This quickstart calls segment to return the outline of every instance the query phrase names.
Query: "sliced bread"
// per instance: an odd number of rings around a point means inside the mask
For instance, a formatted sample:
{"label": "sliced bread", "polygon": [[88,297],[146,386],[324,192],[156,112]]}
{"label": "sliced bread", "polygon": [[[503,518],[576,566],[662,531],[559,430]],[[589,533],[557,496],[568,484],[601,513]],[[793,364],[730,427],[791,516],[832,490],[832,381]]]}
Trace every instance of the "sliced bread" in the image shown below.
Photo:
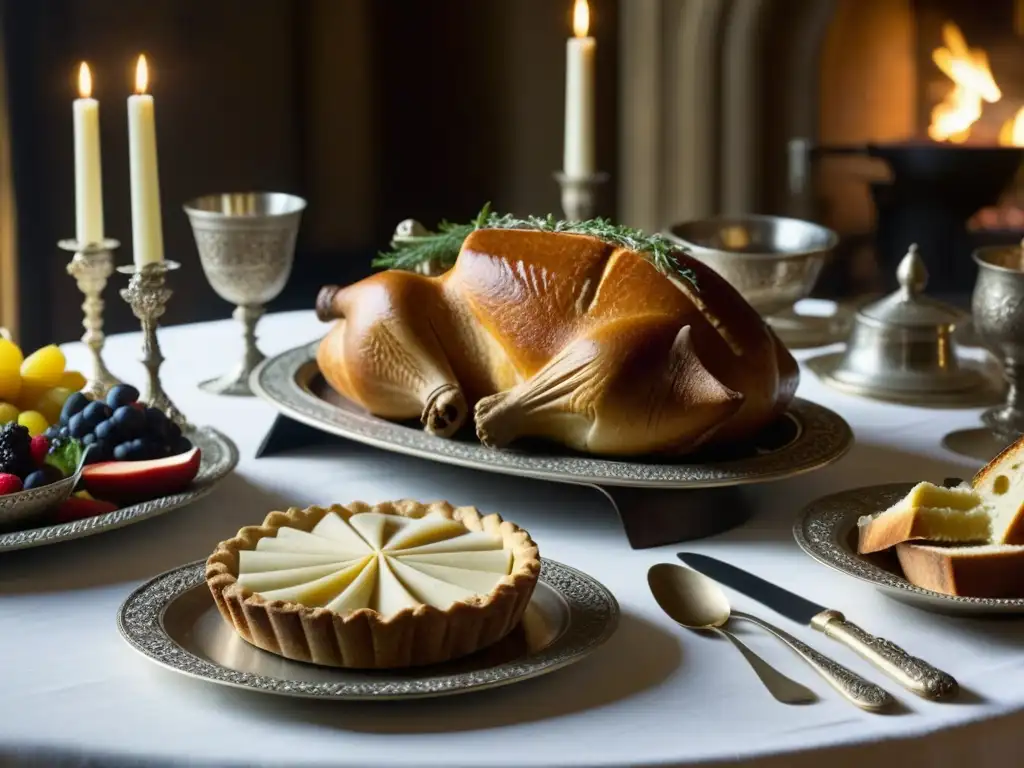
{"label": "sliced bread", "polygon": [[1024,546],[994,545],[970,546],[938,546],[904,541],[896,546],[897,555],[906,579],[919,587],[950,595],[989,598],[1024,598]]}
{"label": "sliced bread", "polygon": [[964,543],[1024,545],[1024,437],[1004,450],[977,473],[971,484],[953,488],[944,488],[928,483],[919,483],[904,498],[878,515],[862,517],[858,522],[858,551],[863,554],[881,551],[906,541],[925,540],[946,543]]}
{"label": "sliced bread", "polygon": [[973,487],[989,507],[992,520],[992,530],[991,543],[999,544],[1024,545],[1024,436],[1003,451],[976,474],[972,482]]}
{"label": "sliced bread", "polygon": [[916,485],[905,497],[888,509],[876,515],[862,517],[858,522],[858,551],[863,554],[881,551],[906,541],[919,540],[965,543],[983,543],[989,540],[991,529],[991,520],[979,494],[969,487],[945,488],[925,482]]}

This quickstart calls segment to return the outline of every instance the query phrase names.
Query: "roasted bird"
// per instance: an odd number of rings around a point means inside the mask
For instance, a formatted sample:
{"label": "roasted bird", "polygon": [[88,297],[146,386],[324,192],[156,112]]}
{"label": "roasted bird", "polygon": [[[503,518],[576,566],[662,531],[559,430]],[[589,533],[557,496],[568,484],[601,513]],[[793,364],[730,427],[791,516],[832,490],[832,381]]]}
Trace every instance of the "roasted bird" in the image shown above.
{"label": "roasted bird", "polygon": [[519,229],[479,229],[464,240],[455,265],[438,278],[400,270],[387,270],[344,288],[325,286],[316,300],[319,319],[336,323],[319,345],[317,360],[325,379],[337,392],[381,417],[400,421],[420,417],[427,431],[446,438],[461,428],[472,412],[478,438],[487,446],[502,447],[521,437],[543,437],[582,452],[599,455],[684,454],[699,446],[747,440],[779,416],[792,400],[800,376],[794,359],[754,309],[716,272],[682,253],[675,256],[693,280],[669,278],[640,253],[587,235]]}

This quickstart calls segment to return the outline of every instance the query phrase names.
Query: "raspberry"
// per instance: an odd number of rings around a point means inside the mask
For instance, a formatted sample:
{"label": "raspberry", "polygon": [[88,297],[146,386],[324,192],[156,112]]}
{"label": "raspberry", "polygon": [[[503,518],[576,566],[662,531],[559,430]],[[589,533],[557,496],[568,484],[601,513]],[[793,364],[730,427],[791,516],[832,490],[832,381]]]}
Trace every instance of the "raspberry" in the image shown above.
{"label": "raspberry", "polygon": [[30,446],[30,452],[32,460],[36,467],[41,467],[49,450],[50,446],[49,440],[43,435],[37,435],[31,439]]}
{"label": "raspberry", "polygon": [[0,496],[18,492],[23,489],[23,485],[22,481],[17,475],[6,473],[0,473]]}

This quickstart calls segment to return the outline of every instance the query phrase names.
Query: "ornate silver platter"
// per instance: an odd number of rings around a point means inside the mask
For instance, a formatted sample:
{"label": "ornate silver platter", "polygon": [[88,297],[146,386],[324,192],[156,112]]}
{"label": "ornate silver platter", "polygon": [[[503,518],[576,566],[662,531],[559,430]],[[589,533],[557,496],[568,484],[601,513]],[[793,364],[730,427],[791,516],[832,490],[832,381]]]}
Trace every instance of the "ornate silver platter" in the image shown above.
{"label": "ornate silver platter", "polygon": [[654,488],[708,488],[739,485],[786,478],[825,466],[842,457],[853,443],[851,428],[839,415],[819,405],[797,398],[782,422],[766,431],[759,441],[731,455],[688,456],[685,463],[670,460],[618,461],[565,452],[555,452],[551,446],[496,450],[482,446],[474,438],[446,439],[427,434],[417,425],[411,426],[378,418],[329,390],[316,368],[314,344],[296,348],[266,360],[253,373],[250,383],[254,392],[286,416],[321,430],[386,450],[475,469],[567,483]]}
{"label": "ornate silver platter", "polygon": [[186,491],[119,509],[111,513],[65,523],[4,533],[0,533],[0,552],[30,548],[83,537],[132,524],[186,505],[209,494],[220,480],[233,470],[239,459],[237,448],[229,438],[211,427],[200,427],[185,434],[201,451],[201,464],[197,476]]}
{"label": "ornate silver platter", "polygon": [[614,596],[596,580],[570,567],[544,559],[540,579],[520,626],[498,644],[471,656],[442,665],[405,670],[344,670],[287,660],[247,644],[220,616],[205,582],[205,561],[190,563],[157,576],[134,591],[119,610],[117,621],[120,634],[135,650],[167,669],[209,682],[291,697],[342,700],[390,700],[445,696],[499,687],[546,674],[585,658],[607,640],[618,626],[619,608]]}
{"label": "ornate silver platter", "polygon": [[913,486],[912,482],[858,488],[824,497],[807,506],[794,527],[794,536],[799,546],[814,559],[845,574],[872,584],[888,596],[930,611],[951,614],[969,614],[1024,613],[1024,599],[1002,599],[950,596],[915,586],[903,578],[898,561],[893,553],[865,556],[856,553],[856,524],[859,517],[885,509],[903,497]]}

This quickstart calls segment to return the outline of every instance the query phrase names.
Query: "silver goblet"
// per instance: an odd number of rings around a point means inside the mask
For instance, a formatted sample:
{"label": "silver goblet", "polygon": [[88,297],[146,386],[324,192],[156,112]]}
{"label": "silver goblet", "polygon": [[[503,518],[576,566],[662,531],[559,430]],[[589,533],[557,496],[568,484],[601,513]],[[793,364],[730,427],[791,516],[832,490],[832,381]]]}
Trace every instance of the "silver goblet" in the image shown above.
{"label": "silver goblet", "polygon": [[1004,377],[1008,385],[1005,404],[986,411],[981,420],[1001,439],[1012,441],[1024,433],[1024,242],[1019,246],[990,246],[977,249],[972,256],[980,269],[972,298],[973,325],[982,342],[1001,360]]}
{"label": "silver goblet", "polygon": [[264,305],[278,296],[287,282],[293,264],[295,244],[305,200],[291,194],[249,192],[206,195],[183,205],[191,224],[204,273],[216,293],[225,300],[237,305],[233,315],[244,327],[245,355],[235,369],[215,379],[202,382],[199,387],[214,394],[253,395],[248,382],[251,371],[265,358],[256,345],[256,325],[264,310]]}

